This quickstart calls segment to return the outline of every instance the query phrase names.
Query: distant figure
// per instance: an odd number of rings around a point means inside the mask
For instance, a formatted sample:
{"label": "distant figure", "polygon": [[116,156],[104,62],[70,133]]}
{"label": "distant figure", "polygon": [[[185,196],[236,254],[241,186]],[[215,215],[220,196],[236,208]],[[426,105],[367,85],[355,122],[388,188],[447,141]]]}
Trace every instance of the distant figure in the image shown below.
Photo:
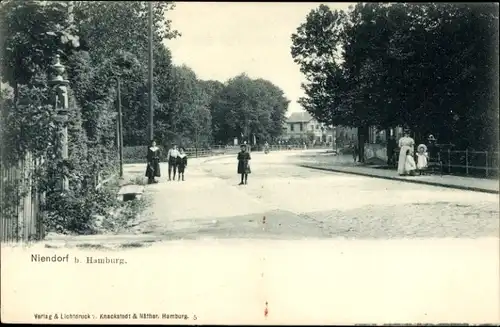
{"label": "distant figure", "polygon": [[407,154],[409,150],[411,155],[413,158],[414,150],[414,146],[415,142],[414,139],[409,136],[409,130],[405,130],[404,135],[399,141],[399,146],[400,150],[398,162],[398,168],[397,170],[399,175],[405,175],[409,172],[406,169],[406,162],[408,158]]}
{"label": "distant figure", "polygon": [[427,151],[428,153],[428,161],[434,161],[432,162],[438,161],[438,157],[439,149],[436,144],[436,139],[431,133],[428,137]]}
{"label": "distant figure", "polygon": [[351,146],[352,154],[354,162],[355,164],[357,159],[358,153],[358,148],[356,143],[353,143]]}
{"label": "distant figure", "polygon": [[172,148],[168,151],[167,157],[168,165],[168,180],[171,181],[172,169],[173,171],[173,178],[175,181],[177,166],[177,157],[179,156],[179,152],[177,148],[177,145],[173,144]]}
{"label": "distant figure", "polygon": [[247,184],[248,174],[252,173],[251,172],[249,162],[251,159],[250,155],[247,151],[247,147],[244,143],[241,147],[241,151],[238,154],[237,158],[238,162],[238,166],[237,171],[241,176],[241,181],[239,185]]}
{"label": "distant figure", "polygon": [[394,166],[395,164],[395,151],[397,147],[397,143],[393,134],[388,140],[387,149],[388,158],[387,163],[390,166]]}
{"label": "distant figure", "polygon": [[427,148],[424,144],[420,144],[417,148],[417,171],[418,169],[420,175],[422,175],[422,172],[427,168],[428,164],[428,155]]}
{"label": "distant figure", "polygon": [[269,153],[269,145],[267,141],[266,141],[264,145],[264,150],[265,154]]}
{"label": "distant figure", "polygon": [[147,157],[147,161],[146,176],[148,179],[148,184],[158,183],[158,181],[154,179],[156,178],[154,177],[161,177],[160,168],[159,161],[160,163],[160,149],[156,146],[156,142],[155,141],[151,141],[150,147],[148,147]]}
{"label": "distant figure", "polygon": [[185,152],[184,148],[181,148],[179,152],[179,154],[177,158],[178,176],[178,180],[180,181],[182,176],[182,181],[186,180],[184,178],[185,167],[186,169],[187,165],[187,156]]}

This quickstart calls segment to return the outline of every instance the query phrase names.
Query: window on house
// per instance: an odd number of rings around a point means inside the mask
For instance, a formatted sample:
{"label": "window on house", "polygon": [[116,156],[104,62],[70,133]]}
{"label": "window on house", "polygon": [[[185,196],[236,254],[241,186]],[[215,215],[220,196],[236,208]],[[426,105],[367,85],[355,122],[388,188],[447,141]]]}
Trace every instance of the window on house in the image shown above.
{"label": "window on house", "polygon": [[310,129],[311,131],[314,130],[314,125],[310,125]]}
{"label": "window on house", "polygon": [[303,131],[303,125],[301,122],[300,125],[299,123],[300,131]]}
{"label": "window on house", "polygon": [[320,129],[319,128],[319,125],[316,125],[316,130]]}
{"label": "window on house", "polygon": [[290,131],[292,131],[293,133],[294,129],[294,124],[290,124]]}

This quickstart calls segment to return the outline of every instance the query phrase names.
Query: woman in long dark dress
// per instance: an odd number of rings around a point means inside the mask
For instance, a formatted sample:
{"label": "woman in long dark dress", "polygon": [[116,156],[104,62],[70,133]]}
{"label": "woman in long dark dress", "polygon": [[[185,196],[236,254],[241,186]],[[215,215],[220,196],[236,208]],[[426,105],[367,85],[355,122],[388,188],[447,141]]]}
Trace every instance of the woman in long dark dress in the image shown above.
{"label": "woman in long dark dress", "polygon": [[147,163],[146,176],[148,179],[148,184],[157,183],[159,182],[154,178],[157,177],[161,177],[160,168],[159,161],[160,163],[160,149],[156,146],[156,142],[152,141],[147,153]]}
{"label": "woman in long dark dress", "polygon": [[247,184],[248,174],[252,173],[251,172],[249,162],[251,159],[250,155],[247,151],[247,149],[246,145],[242,145],[241,147],[241,151],[239,152],[237,157],[238,161],[238,167],[237,171],[241,176],[241,181],[239,185]]}

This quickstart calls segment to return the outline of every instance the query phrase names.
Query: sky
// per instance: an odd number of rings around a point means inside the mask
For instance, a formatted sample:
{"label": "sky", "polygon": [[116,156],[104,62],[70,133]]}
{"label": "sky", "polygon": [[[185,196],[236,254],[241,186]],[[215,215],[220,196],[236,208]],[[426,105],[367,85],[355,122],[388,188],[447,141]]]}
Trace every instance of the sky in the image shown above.
{"label": "sky", "polygon": [[[174,65],[185,64],[194,70],[199,78],[205,80],[211,79],[223,82],[242,73],[246,73],[249,77],[267,79],[282,89],[290,101],[289,113],[303,111],[297,101],[304,94],[300,86],[305,80],[290,54],[291,36],[305,19],[310,10],[318,7],[321,3],[314,3],[242,2],[176,2],[175,10],[167,12],[167,18],[172,21],[172,27],[183,35],[173,40],[166,40],[165,44],[171,49]],[[326,3],[333,9],[346,10],[351,3]]]}

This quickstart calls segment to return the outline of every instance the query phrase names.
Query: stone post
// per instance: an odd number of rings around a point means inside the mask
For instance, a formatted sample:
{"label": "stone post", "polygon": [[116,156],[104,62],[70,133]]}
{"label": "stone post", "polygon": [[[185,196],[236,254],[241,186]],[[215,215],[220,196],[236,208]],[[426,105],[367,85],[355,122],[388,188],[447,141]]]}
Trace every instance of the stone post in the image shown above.
{"label": "stone post", "polygon": [[54,64],[51,66],[53,73],[52,77],[49,82],[52,87],[55,107],[57,111],[57,120],[61,123],[59,151],[59,154],[63,164],[63,171],[60,172],[60,178],[59,187],[62,192],[69,190],[69,182],[66,176],[66,168],[65,164],[68,159],[68,130],[67,126],[68,118],[68,88],[69,81],[64,78],[65,68],[60,62],[60,56],[56,54]]}

